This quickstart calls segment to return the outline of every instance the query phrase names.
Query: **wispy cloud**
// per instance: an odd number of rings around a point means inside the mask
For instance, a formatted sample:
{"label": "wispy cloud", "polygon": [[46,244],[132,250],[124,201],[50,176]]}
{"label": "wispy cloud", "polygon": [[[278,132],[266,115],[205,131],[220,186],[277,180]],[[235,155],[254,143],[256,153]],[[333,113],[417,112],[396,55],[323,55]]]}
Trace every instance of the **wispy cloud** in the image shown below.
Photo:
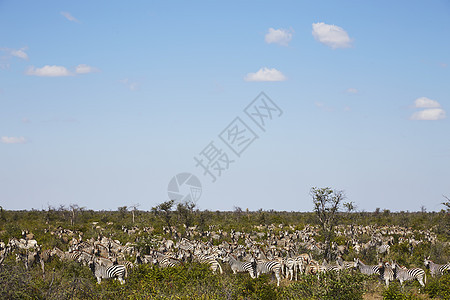
{"label": "wispy cloud", "polygon": [[79,23],[79,20],[74,17],[68,12],[61,12],[61,16],[62,14],[66,19],[70,21]]}
{"label": "wispy cloud", "polygon": [[333,49],[342,48],[348,48],[352,46],[352,40],[344,29],[338,26],[334,25],[329,25],[321,22],[319,23],[312,23],[312,29],[313,27],[312,33],[315,39],[323,44],[327,45]]}
{"label": "wispy cloud", "polygon": [[23,137],[12,137],[2,136],[0,140],[1,140],[2,143],[7,144],[23,144],[27,142],[25,138]]}
{"label": "wispy cloud", "polygon": [[78,74],[84,74],[96,72],[100,71],[98,69],[85,64],[79,64],[75,69],[75,73]]}
{"label": "wispy cloud", "polygon": [[118,82],[120,82],[125,85],[128,89],[132,91],[136,91],[138,89],[139,85],[137,82],[133,82],[131,81],[127,78],[121,80]]}
{"label": "wispy cloud", "polygon": [[279,29],[269,28],[268,32],[265,36],[265,42],[269,44],[271,43],[275,43],[284,46],[288,46],[289,42],[292,40],[292,32],[285,29]]}
{"label": "wispy cloud", "polygon": [[58,66],[54,65],[50,66],[51,65],[45,65],[44,67],[40,68],[35,68],[34,66],[30,66],[25,73],[27,75],[45,77],[59,77],[70,76],[73,74],[63,66]]}
{"label": "wispy cloud", "polygon": [[348,88],[345,92],[348,94],[357,94],[359,91],[355,88]]}
{"label": "wispy cloud", "polygon": [[246,81],[284,81],[287,79],[282,72],[274,68],[270,69],[266,67],[264,67],[254,73],[248,73],[244,79]]}
{"label": "wispy cloud", "polygon": [[425,120],[432,121],[444,119],[446,118],[446,114],[445,110],[441,108],[440,102],[424,97],[420,97],[415,100],[413,107],[416,108],[426,108],[416,112],[411,115],[410,120]]}
{"label": "wispy cloud", "polygon": [[30,66],[25,73],[26,75],[44,77],[58,77],[71,76],[81,74],[86,74],[100,71],[98,69],[85,64],[81,64],[76,66],[73,72],[69,70],[64,66],[50,65],[46,65],[41,68],[35,68],[34,66]]}
{"label": "wispy cloud", "polygon": [[6,52],[7,56],[3,58],[6,58],[11,57],[11,56],[26,60],[30,59],[25,51],[29,48],[25,47],[23,47],[19,49],[4,48],[0,48],[0,51]]}

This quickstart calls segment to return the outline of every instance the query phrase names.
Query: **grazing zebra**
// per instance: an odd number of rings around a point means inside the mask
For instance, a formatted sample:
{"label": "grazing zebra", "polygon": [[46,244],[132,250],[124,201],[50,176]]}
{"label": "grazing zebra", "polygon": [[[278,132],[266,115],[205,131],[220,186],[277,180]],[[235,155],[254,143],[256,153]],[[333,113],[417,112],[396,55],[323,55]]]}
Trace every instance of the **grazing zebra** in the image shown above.
{"label": "grazing zebra", "polygon": [[51,253],[52,257],[53,255],[57,255],[62,261],[66,260],[67,261],[77,261],[81,255],[80,252],[65,252],[60,249],[56,247],[54,247]]}
{"label": "grazing zebra", "polygon": [[383,265],[382,263],[381,272],[381,278],[385,281],[386,287],[389,287],[389,282],[395,280],[395,273],[391,265],[387,262],[386,261]]}
{"label": "grazing zebra", "polygon": [[288,258],[284,261],[284,265],[286,268],[286,279],[288,276],[288,271],[289,273],[290,279],[292,282],[293,278],[295,272],[295,278],[296,282],[298,278],[297,276],[298,272],[297,271],[297,259],[295,258]]}
{"label": "grazing zebra", "polygon": [[282,265],[277,261],[271,260],[273,261],[257,261],[256,266],[256,276],[259,277],[259,275],[273,272],[274,273],[277,280],[277,286],[279,286],[281,277],[280,275],[282,267]]}
{"label": "grazing zebra", "polygon": [[223,271],[221,266],[219,262],[212,256],[205,255],[201,254],[197,255],[195,255],[195,258],[198,262],[208,264],[210,265],[210,269],[213,271],[214,274],[218,269],[221,275],[222,273],[223,275]]}
{"label": "grazing zebra", "polygon": [[124,278],[128,277],[127,276],[127,271],[125,266],[123,265],[113,265],[108,267],[99,265],[99,264],[92,260],[91,260],[89,264],[89,265],[97,280],[97,283],[100,284],[103,277],[103,279],[117,278],[120,282],[122,284],[126,283],[125,282]]}
{"label": "grazing zebra", "polygon": [[255,261],[249,262],[243,262],[239,261],[232,256],[230,255],[229,255],[224,258],[224,261],[228,261],[229,264],[234,274],[238,273],[239,272],[249,272],[251,278],[256,278]]}
{"label": "grazing zebra", "polygon": [[154,264],[158,264],[161,268],[165,268],[170,267],[170,268],[175,267],[179,265],[181,265],[181,261],[175,258],[174,258],[167,256],[160,256],[156,258],[155,258],[153,262]]}
{"label": "grazing zebra", "polygon": [[[95,261],[100,265],[103,266],[108,267],[114,265],[114,262],[110,259],[105,257],[99,256],[100,257],[94,256]],[[81,256],[81,253],[80,254]]]}
{"label": "grazing zebra", "polygon": [[84,251],[76,251],[80,253],[80,255],[78,259],[78,262],[82,263],[84,266],[88,265],[90,260],[92,260],[93,256],[93,255]]}
{"label": "grazing zebra", "polygon": [[381,275],[381,266],[379,265],[366,265],[359,260],[359,258],[356,258],[355,261],[355,267],[363,274],[369,275],[378,274],[376,275]]}
{"label": "grazing zebra", "polygon": [[305,272],[307,264],[308,265],[309,265],[312,259],[309,253],[304,253],[302,254],[301,254],[296,257],[295,256],[296,262],[296,264],[299,272],[302,274]]}
{"label": "grazing zebra", "polygon": [[390,245],[386,244],[383,244],[378,247],[377,248],[376,250],[377,254],[389,254],[390,250]]}
{"label": "grazing zebra", "polygon": [[437,264],[430,260],[429,261],[429,257],[427,258],[425,258],[424,263],[427,268],[429,268],[431,276],[436,276],[444,274],[444,273],[446,270],[450,270],[450,263],[444,264],[443,265]]}
{"label": "grazing zebra", "polygon": [[396,277],[400,282],[402,286],[404,281],[417,280],[423,288],[425,285],[426,279],[426,275],[424,270],[420,268],[416,268],[408,269],[407,268],[403,266],[399,266],[398,264],[394,263],[393,263],[392,267],[396,275]]}
{"label": "grazing zebra", "polygon": [[342,270],[343,267],[341,265],[337,264],[338,265],[328,264],[325,259],[322,265],[323,266],[325,267],[327,272],[332,271],[338,272]]}
{"label": "grazing zebra", "polygon": [[346,270],[350,269],[354,269],[355,267],[355,262],[349,261],[344,261],[341,256],[338,256],[336,261],[339,266],[341,266],[342,269],[346,269]]}

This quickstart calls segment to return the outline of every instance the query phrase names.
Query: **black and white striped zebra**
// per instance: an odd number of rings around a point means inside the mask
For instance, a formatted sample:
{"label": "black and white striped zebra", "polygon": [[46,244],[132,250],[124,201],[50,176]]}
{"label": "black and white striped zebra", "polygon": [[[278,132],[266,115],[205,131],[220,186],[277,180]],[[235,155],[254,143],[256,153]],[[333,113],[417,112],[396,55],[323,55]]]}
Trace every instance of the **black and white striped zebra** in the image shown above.
{"label": "black and white striped zebra", "polygon": [[250,274],[251,278],[256,278],[256,274],[255,276],[256,270],[255,261],[247,262],[242,262],[237,260],[237,259],[230,255],[229,255],[225,257],[224,261],[228,261],[229,264],[234,274],[238,273],[239,272],[247,272]]}
{"label": "black and white striped zebra", "polygon": [[339,266],[341,266],[341,268],[347,270],[351,270],[355,268],[355,262],[353,261],[344,261],[341,256],[338,256],[336,261]]}
{"label": "black and white striped zebra", "polygon": [[200,263],[209,264],[210,266],[210,268],[213,272],[214,274],[218,269],[220,274],[223,274],[223,272],[222,268],[220,264],[215,257],[201,254],[194,256],[196,260]]}
{"label": "black and white striped zebra", "polygon": [[403,266],[399,266],[398,264],[394,263],[393,263],[392,267],[396,275],[396,277],[400,282],[402,286],[404,281],[417,280],[423,288],[425,286],[426,280],[426,275],[424,270],[420,268],[415,268],[409,269]]}
{"label": "black and white striped zebra", "polygon": [[76,251],[77,252],[65,252],[60,249],[56,247],[54,247],[51,253],[53,255],[51,256],[56,255],[60,258],[61,261],[76,261],[78,260],[80,256],[80,252]]}
{"label": "black and white striped zebra", "polygon": [[382,263],[381,272],[381,279],[385,281],[386,287],[388,287],[390,281],[394,281],[395,279],[395,273],[390,263],[386,262],[383,265]]}
{"label": "black and white striped zebra", "polygon": [[286,267],[286,277],[287,279],[289,275],[291,281],[293,280],[294,274],[296,282],[298,278],[297,273],[298,275],[297,266],[297,259],[295,258],[286,258],[284,261],[284,267]]}
{"label": "black and white striped zebra", "polygon": [[153,262],[154,264],[158,264],[160,268],[172,268],[181,265],[181,261],[175,258],[169,256],[161,255],[159,256],[157,256]]}
{"label": "black and white striped zebra", "polygon": [[271,260],[269,261],[257,261],[256,264],[256,276],[259,277],[259,275],[264,274],[270,273],[274,273],[277,280],[277,286],[279,286],[281,278],[281,272],[282,266],[280,262],[275,260]]}
{"label": "black and white striped zebra", "polygon": [[446,270],[450,270],[450,263],[444,264],[437,264],[430,260],[429,257],[427,258],[425,258],[424,263],[427,268],[429,268],[431,276],[436,276],[443,275]]}
{"label": "black and white striped zebra", "polygon": [[127,276],[127,271],[125,266],[123,265],[113,265],[108,267],[99,265],[99,264],[92,260],[91,260],[89,264],[92,271],[97,280],[97,283],[100,284],[102,279],[109,279],[113,278],[119,280],[121,284],[124,284],[125,282],[124,278],[128,277]]}
{"label": "black and white striped zebra", "polygon": [[376,275],[381,275],[381,266],[379,265],[366,265],[359,260],[359,258],[356,258],[355,261],[355,267],[363,274],[369,275],[378,274]]}

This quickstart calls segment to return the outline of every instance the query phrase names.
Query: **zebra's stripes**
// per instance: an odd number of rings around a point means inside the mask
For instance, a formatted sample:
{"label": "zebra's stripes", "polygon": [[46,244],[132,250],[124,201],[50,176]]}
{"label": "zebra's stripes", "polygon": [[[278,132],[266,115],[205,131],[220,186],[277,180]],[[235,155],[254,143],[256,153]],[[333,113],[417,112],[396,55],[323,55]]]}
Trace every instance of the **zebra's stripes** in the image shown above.
{"label": "zebra's stripes", "polygon": [[408,269],[395,263],[393,263],[392,268],[393,268],[396,275],[396,277],[400,282],[402,286],[403,282],[413,280],[417,280],[423,288],[425,285],[426,279],[426,275],[424,270],[420,268],[416,268]]}
{"label": "zebra's stripes", "polygon": [[94,261],[90,260],[90,266],[93,273],[97,280],[97,283],[100,284],[102,279],[109,279],[114,278],[119,280],[121,284],[124,284],[125,282],[124,278],[128,277],[127,276],[127,271],[125,266],[123,265],[115,265],[107,267],[99,265]]}
{"label": "zebra's stripes", "polygon": [[279,286],[281,278],[281,275],[280,277],[282,267],[281,263],[277,261],[273,260],[269,261],[257,261],[256,266],[256,275],[258,278],[260,274],[274,273],[277,280],[277,286]]}
{"label": "zebra's stripes", "polygon": [[220,264],[216,259],[215,257],[201,254],[197,255],[195,255],[195,259],[200,263],[210,264],[210,268],[213,272],[214,274],[218,269],[220,274],[223,274],[223,272],[222,268]]}
{"label": "zebra's stripes", "polygon": [[170,267],[171,268],[181,265],[181,261],[177,259],[167,256],[163,256],[165,257],[157,257],[154,262],[155,262],[162,268],[166,268]]}
{"label": "zebra's stripes", "polygon": [[427,258],[425,258],[424,263],[427,268],[429,268],[431,276],[435,277],[433,276],[443,275],[446,270],[450,270],[450,263],[444,264],[443,265],[437,264],[430,260],[429,261],[429,257]]}
{"label": "zebra's stripes", "polygon": [[288,272],[289,274],[291,282],[292,281],[295,274],[295,278],[296,282],[298,278],[297,276],[298,272],[297,271],[297,259],[295,258],[288,258],[284,261],[284,265],[286,268],[286,279],[288,276]]}
{"label": "zebra's stripes", "polygon": [[226,262],[227,260],[234,274],[238,273],[239,272],[247,272],[250,274],[251,278],[256,278],[255,262],[254,261],[250,262],[243,262],[239,261],[229,254],[225,259]]}
{"label": "zebra's stripes", "polygon": [[381,272],[381,276],[382,280],[384,280],[387,288],[389,286],[389,282],[395,280],[395,273],[391,265],[387,262],[386,262],[382,265]]}
{"label": "zebra's stripes", "polygon": [[57,255],[62,261],[66,260],[67,261],[77,261],[81,255],[80,252],[65,252],[60,249],[56,247],[54,247],[51,253],[53,255]]}
{"label": "zebra's stripes", "polygon": [[355,266],[362,274],[371,275],[375,274],[380,275],[381,275],[381,266],[377,265],[366,265],[363,263],[357,258],[355,260]]}

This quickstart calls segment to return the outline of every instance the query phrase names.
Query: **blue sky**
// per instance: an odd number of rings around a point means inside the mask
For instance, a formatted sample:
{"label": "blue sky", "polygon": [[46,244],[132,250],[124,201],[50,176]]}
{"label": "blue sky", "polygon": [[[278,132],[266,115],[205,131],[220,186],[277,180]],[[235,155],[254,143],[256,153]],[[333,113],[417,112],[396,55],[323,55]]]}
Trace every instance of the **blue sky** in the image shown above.
{"label": "blue sky", "polygon": [[[423,204],[429,211],[442,209],[443,194],[450,195],[450,137],[449,133],[450,87],[450,5],[448,1],[381,1],[366,3],[359,1],[223,1],[137,1],[132,3],[115,1],[0,1],[0,205],[7,209],[46,209],[48,205],[75,204],[94,209],[115,209],[119,206],[138,204],[144,211],[168,199],[167,188],[172,177],[183,172],[193,173],[202,182],[202,194],[197,203],[200,209],[231,210],[235,205],[243,208],[306,211],[313,209],[309,188],[327,186],[346,192],[347,200],[355,202],[359,210],[385,209],[418,211]],[[237,158],[218,136],[236,117],[240,117],[259,137]],[[213,182],[194,161],[211,141],[235,161]],[[284,113],[268,122],[264,133],[242,111],[261,92],[265,92]]]}

